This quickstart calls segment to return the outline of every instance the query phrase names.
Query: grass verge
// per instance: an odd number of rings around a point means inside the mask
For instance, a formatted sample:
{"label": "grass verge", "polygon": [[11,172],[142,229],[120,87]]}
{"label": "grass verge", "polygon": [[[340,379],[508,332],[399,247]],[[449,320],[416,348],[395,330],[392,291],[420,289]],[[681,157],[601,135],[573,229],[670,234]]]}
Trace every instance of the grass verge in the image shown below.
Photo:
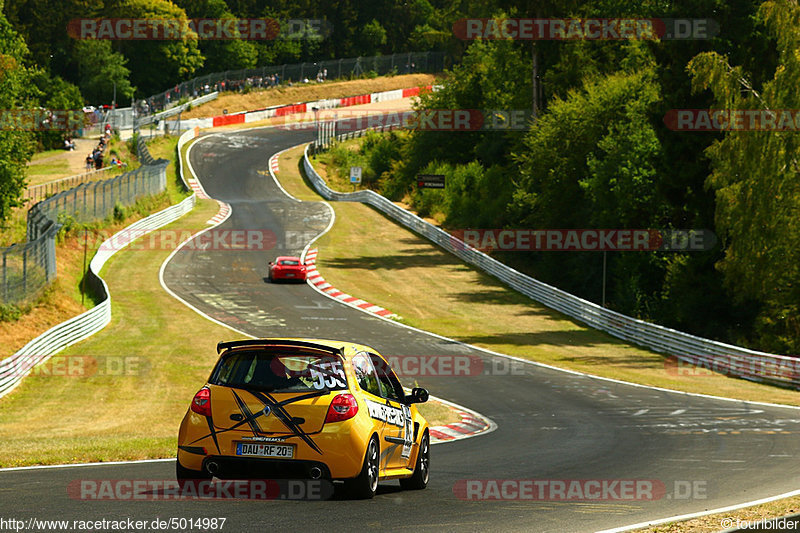
{"label": "grass verge", "polygon": [[[177,442],[177,428],[193,394],[206,379],[216,357],[216,343],[237,336],[228,329],[210,322],[168,295],[158,282],[158,270],[171,251],[166,244],[162,251],[158,234],[149,250],[123,249],[110,260],[102,272],[112,295],[112,322],[101,332],[61,353],[40,367],[0,403],[0,467],[173,457]],[[201,201],[193,212],[165,228],[202,229],[219,208],[215,201]],[[451,409],[434,401],[423,406],[422,412],[434,426],[459,420]],[[153,157],[174,151],[174,143],[151,146]]]}
{"label": "grass verge", "polygon": [[[98,371],[90,376],[30,375],[9,395],[0,401],[0,465],[5,466],[139,459],[174,456],[178,425],[195,390],[205,381],[216,354],[215,343],[231,336],[230,330],[209,322],[172,298],[159,286],[158,271],[171,250],[161,250],[158,234],[152,250],[123,249],[110,260],[102,274],[112,294],[112,321],[103,331],[63,352],[58,357],[99,362]],[[215,202],[203,201],[192,213],[167,227],[200,228],[219,209]],[[118,365],[113,372],[109,362]]]}
{"label": "grass verge", "polygon": [[[508,288],[492,277],[466,264],[366,205],[342,202],[331,204],[336,213],[336,222],[330,232],[316,242],[320,250],[317,263],[326,280],[339,289],[389,309],[401,316],[404,323],[488,349],[564,368],[627,381],[688,392],[715,395],[746,400],[800,405],[800,393],[705,372],[683,375],[662,355],[624,343],[602,332],[587,327]],[[292,194],[304,200],[320,200],[302,175],[302,147],[297,147],[283,154],[279,159],[281,184]]]}
{"label": "grass verge", "polygon": [[675,522],[653,527],[635,530],[639,532],[656,533],[711,533],[737,526],[737,519],[740,527],[744,529],[746,523],[754,524],[759,521],[796,513],[800,510],[800,496],[784,499],[727,513],[714,514],[703,517],[680,522]]}
{"label": "grass verge", "polygon": [[[401,315],[407,324],[502,353],[606,377],[682,391],[755,401],[800,405],[800,393],[705,372],[689,376],[677,375],[664,356],[625,344],[604,333],[588,328],[509,289],[493,278],[465,264],[364,204],[332,202],[337,218],[330,232],[317,241],[320,251],[316,264],[327,280],[339,289],[385,307]],[[723,519],[750,521],[796,513],[800,507],[800,497],[794,497],[736,511],[642,529],[651,533],[709,532],[724,529]],[[303,147],[298,147],[285,152],[279,159],[281,184],[293,196],[308,201],[321,200],[305,177],[302,162]],[[316,168],[323,175],[334,174],[317,162]]]}
{"label": "grass verge", "polygon": [[[95,304],[91,294],[82,295],[81,286],[84,270],[84,260],[83,232],[84,228],[92,235],[111,235],[143,217],[176,203],[187,196],[177,178],[174,159],[177,137],[165,137],[153,142],[149,147],[155,158],[163,157],[172,161],[167,170],[167,190],[162,194],[142,199],[135,205],[122,211],[117,218],[110,217],[105,220],[90,224],[76,225],[63,229],[58,239],[56,252],[57,278],[40,296],[29,302],[5,307],[0,324],[0,342],[4,346],[0,353],[0,359],[11,355],[32,339],[54,326],[79,314]],[[8,245],[14,242],[22,242],[25,238],[25,210],[19,210],[0,234],[0,241]],[[87,262],[91,259],[103,238],[87,238]]]}

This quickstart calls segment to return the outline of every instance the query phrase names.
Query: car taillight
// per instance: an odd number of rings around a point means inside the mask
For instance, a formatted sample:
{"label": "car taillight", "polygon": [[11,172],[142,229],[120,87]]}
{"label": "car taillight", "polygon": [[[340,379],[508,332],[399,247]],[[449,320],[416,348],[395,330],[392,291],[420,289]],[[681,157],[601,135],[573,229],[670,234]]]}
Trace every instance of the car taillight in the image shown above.
{"label": "car taillight", "polygon": [[358,405],[354,395],[345,392],[334,397],[329,407],[325,421],[325,423],[343,421],[354,417],[358,411]]}
{"label": "car taillight", "polygon": [[191,409],[192,411],[201,415],[211,417],[210,391],[206,386],[197,392],[194,397],[191,404]]}

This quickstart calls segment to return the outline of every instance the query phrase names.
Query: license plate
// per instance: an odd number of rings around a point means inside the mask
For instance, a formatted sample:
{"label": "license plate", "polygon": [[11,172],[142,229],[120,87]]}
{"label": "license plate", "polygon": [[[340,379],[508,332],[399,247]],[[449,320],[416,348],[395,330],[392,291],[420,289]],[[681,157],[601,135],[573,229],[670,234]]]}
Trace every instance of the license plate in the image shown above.
{"label": "license plate", "polygon": [[245,456],[243,455],[252,456],[289,458],[293,458],[294,446],[288,445],[265,444],[249,443],[237,443],[236,451],[236,455]]}
{"label": "license plate", "polygon": [[287,272],[286,277],[293,277],[296,275],[293,273],[288,273]]}

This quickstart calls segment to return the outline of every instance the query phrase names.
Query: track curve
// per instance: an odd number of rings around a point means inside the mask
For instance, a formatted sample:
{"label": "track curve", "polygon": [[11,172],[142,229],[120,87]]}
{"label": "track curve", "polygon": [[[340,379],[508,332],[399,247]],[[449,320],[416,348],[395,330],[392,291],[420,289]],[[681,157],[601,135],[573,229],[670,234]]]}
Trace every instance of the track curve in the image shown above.
{"label": "track curve", "polygon": [[[266,526],[287,530],[351,530],[356,525],[367,529],[493,531],[592,531],[731,505],[796,489],[800,465],[800,410],[716,399],[652,389],[527,364],[511,374],[418,379],[431,393],[471,408],[494,420],[499,428],[490,434],[433,447],[431,483],[426,491],[403,492],[393,483],[385,484],[373,501],[279,502],[101,502],[75,505],[63,488],[74,479],[170,479],[175,469],[172,462],[1,472],[3,491],[1,508],[8,513],[48,514],[85,519],[90,517],[227,516],[227,526],[239,531],[263,531]],[[296,201],[287,197],[265,171],[270,155],[310,139],[310,133],[269,128],[209,135],[197,140],[189,155],[192,166],[210,197],[229,203],[233,214],[218,230],[263,230],[279,236],[272,252],[180,250],[164,269],[164,282],[185,301],[214,318],[250,335],[343,338],[365,343],[389,355],[434,355],[467,354],[485,359],[488,368],[509,368],[508,360],[468,346],[378,319],[322,296],[307,286],[266,283],[266,261],[283,253],[298,255],[310,239],[329,224],[329,211],[321,203]],[[465,501],[454,495],[454,486],[468,479],[602,480],[653,480],[663,483],[669,495],[652,501]],[[672,490],[689,482],[703,488],[702,497],[682,499]]]}

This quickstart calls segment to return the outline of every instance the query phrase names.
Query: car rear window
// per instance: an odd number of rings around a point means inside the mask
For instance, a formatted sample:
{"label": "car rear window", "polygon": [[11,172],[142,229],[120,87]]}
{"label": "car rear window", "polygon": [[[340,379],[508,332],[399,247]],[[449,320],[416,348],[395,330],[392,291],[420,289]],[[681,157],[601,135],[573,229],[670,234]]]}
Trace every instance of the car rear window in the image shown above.
{"label": "car rear window", "polygon": [[210,380],[212,384],[241,388],[250,388],[263,391],[294,392],[329,390],[343,390],[347,388],[347,380],[341,358],[333,355],[311,354],[293,351],[279,352],[260,350],[235,351],[222,358],[215,369]]}
{"label": "car rear window", "polygon": [[282,265],[292,266],[296,266],[300,264],[301,263],[297,260],[282,260],[278,263]]}

